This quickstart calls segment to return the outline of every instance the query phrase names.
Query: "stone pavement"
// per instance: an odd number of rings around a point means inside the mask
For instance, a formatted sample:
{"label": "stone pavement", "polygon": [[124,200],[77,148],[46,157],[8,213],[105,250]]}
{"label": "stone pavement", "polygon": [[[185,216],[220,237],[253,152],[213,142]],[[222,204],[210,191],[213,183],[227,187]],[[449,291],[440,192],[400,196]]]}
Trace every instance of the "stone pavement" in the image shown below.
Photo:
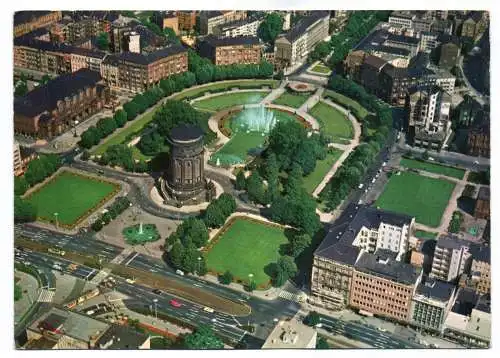
{"label": "stone pavement", "polygon": [[16,324],[22,317],[29,309],[39,297],[39,286],[36,278],[30,275],[20,271],[15,270],[15,277],[20,278],[17,284],[21,286],[22,290],[22,296],[20,300],[14,302],[14,320]]}

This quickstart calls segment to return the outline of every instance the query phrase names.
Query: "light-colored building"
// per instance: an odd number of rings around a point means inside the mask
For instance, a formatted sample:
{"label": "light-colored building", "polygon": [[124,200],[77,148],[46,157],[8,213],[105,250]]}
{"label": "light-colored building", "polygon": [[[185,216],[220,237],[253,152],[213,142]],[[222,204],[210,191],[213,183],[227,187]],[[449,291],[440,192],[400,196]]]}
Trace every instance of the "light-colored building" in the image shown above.
{"label": "light-colored building", "polygon": [[279,321],[264,343],[261,349],[314,349],[316,346],[317,334],[316,330],[293,319],[289,321]]}
{"label": "light-colored building", "polygon": [[413,14],[409,11],[393,11],[389,17],[388,22],[390,26],[400,29],[411,29],[413,25],[413,23],[412,19],[414,18],[414,14]]}
{"label": "light-colored building", "polygon": [[427,278],[420,283],[412,299],[411,325],[425,329],[442,333],[444,323],[451,308],[454,303],[455,293],[455,286],[451,284],[430,278]]}
{"label": "light-colored building", "polygon": [[474,290],[466,288],[459,288],[454,304],[446,319],[444,326],[444,335],[469,346],[474,346],[484,348],[489,347],[491,339],[491,299],[489,294],[479,296]]}
{"label": "light-colored building", "polygon": [[231,37],[248,36],[257,36],[257,31],[259,26],[263,20],[262,18],[252,19],[248,18],[243,20],[224,24],[214,27],[213,34],[217,36]]}
{"label": "light-colored building", "polygon": [[475,281],[476,292],[479,294],[485,294],[490,293],[491,287],[491,277],[490,254],[490,250],[489,246],[477,245],[473,245],[471,249],[472,258],[472,262],[470,271],[473,281]]}
{"label": "light-colored building", "polygon": [[81,48],[74,48],[71,54],[71,69],[73,73],[83,68],[87,68],[91,70],[96,72],[100,72],[101,64],[107,54],[101,51],[89,50]]}
{"label": "light-colored building", "polygon": [[124,41],[126,42],[127,46],[129,52],[137,53],[141,53],[140,36],[140,34],[134,31],[130,31],[132,32],[126,32],[124,35]]}
{"label": "light-colored building", "polygon": [[201,11],[199,16],[200,34],[203,35],[208,35],[213,34],[215,27],[228,23],[232,22],[246,19],[247,15],[246,11],[238,10],[232,10],[228,11]]}
{"label": "light-colored building", "polygon": [[330,13],[327,11],[312,11],[311,14],[301,19],[285,34],[278,37],[275,41],[275,60],[277,64],[282,63],[281,68],[292,67],[305,61],[308,55],[313,49],[316,44],[328,37]]}
{"label": "light-colored building", "polygon": [[453,236],[443,236],[438,239],[435,249],[432,265],[431,277],[445,281],[450,282],[458,279],[463,272],[468,272],[472,259],[470,251],[470,242],[465,240],[459,239]]}
{"label": "light-colored building", "polygon": [[433,32],[428,31],[430,32],[425,31],[427,32],[421,32],[420,35],[420,42],[419,51],[425,52],[427,53],[431,53],[433,49],[437,48],[439,44],[438,38],[440,34]]}

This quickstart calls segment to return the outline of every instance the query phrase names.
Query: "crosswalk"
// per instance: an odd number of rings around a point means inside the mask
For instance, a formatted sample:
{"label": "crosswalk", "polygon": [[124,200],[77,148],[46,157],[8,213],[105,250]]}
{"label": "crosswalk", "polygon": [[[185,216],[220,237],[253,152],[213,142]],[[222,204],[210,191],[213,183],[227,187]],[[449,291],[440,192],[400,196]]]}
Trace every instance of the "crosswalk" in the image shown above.
{"label": "crosswalk", "polygon": [[98,284],[111,273],[109,269],[105,269],[100,271],[92,278],[93,279],[89,282],[93,284]]}
{"label": "crosswalk", "polygon": [[305,299],[304,295],[296,294],[289,292],[285,290],[281,290],[278,296],[283,299],[300,303],[305,301]]}
{"label": "crosswalk", "polygon": [[55,291],[46,289],[41,289],[40,294],[37,300],[37,302],[52,302],[53,298],[55,294]]}

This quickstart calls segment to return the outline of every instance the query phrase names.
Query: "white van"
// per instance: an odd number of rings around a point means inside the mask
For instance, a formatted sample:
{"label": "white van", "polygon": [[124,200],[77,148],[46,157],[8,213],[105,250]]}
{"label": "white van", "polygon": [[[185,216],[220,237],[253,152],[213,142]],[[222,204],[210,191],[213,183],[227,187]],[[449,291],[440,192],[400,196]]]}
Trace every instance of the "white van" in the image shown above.
{"label": "white van", "polygon": [[208,307],[204,307],[203,309],[204,311],[209,313],[213,313],[214,311],[212,308]]}
{"label": "white van", "polygon": [[184,276],[184,272],[178,269],[177,271],[176,269],[176,274],[181,275],[179,276]]}

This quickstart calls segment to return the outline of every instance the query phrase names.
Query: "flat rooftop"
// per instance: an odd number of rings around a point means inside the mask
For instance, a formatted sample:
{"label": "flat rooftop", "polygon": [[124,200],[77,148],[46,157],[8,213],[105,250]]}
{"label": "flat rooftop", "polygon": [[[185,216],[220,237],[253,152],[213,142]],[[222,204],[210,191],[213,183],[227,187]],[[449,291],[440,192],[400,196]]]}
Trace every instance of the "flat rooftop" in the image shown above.
{"label": "flat rooftop", "polygon": [[295,320],[288,321],[280,321],[273,330],[266,340],[261,349],[296,349],[307,348],[311,345],[311,341],[316,339],[317,333],[314,329]]}

